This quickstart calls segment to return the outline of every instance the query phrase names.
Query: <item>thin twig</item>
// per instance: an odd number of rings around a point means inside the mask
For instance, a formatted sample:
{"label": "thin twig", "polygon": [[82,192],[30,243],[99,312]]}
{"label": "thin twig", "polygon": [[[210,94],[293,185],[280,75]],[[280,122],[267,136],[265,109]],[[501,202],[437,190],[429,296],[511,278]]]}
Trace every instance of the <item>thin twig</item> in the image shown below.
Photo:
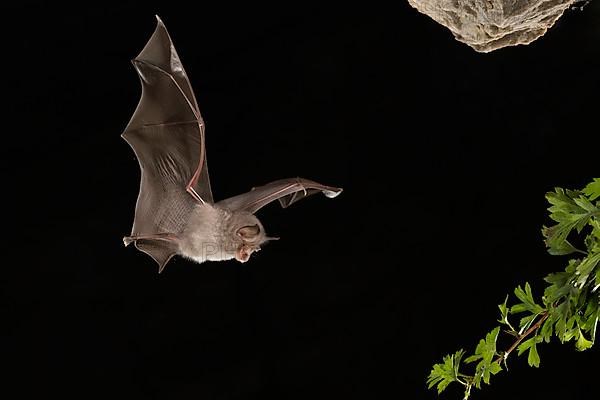
{"label": "thin twig", "polygon": [[507,358],[512,351],[528,336],[539,328],[549,316],[548,312],[546,312],[540,316],[542,317],[526,331],[521,335],[517,339],[508,349],[495,360],[495,362],[499,363],[503,360]]}

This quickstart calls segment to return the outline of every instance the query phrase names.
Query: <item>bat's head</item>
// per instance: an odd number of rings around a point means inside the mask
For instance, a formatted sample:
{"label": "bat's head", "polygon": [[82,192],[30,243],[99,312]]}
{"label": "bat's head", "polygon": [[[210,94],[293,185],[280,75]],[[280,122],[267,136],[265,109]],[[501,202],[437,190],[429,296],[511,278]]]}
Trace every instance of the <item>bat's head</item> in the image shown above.
{"label": "bat's head", "polygon": [[266,242],[278,238],[271,238],[267,236],[261,223],[255,215],[247,212],[237,212],[232,219],[236,222],[233,224],[236,246],[235,257],[237,261],[244,263],[249,259],[252,253],[260,250],[260,246]]}

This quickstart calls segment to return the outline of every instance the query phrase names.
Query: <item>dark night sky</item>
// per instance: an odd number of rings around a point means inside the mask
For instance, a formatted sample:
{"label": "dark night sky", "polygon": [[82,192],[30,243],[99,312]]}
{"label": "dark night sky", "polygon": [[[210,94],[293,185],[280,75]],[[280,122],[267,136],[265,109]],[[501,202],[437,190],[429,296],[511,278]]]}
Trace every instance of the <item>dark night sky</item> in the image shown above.
{"label": "dark night sky", "polygon": [[[328,9],[300,4],[282,9],[211,5],[197,0],[193,9],[176,4],[136,6],[124,1],[117,7],[57,10],[49,6],[13,6],[3,14],[5,67],[3,94],[9,101],[2,170],[9,215],[5,219],[9,259],[3,263],[1,299],[3,358],[11,373],[4,377],[25,395],[95,398],[302,399],[437,399],[424,383],[432,364],[461,347],[472,350],[479,338],[495,326],[497,306],[512,288],[528,279],[539,295],[545,274],[563,268],[567,259],[547,255],[539,232],[546,219],[544,193],[555,187],[580,188],[599,173],[600,3],[594,0],[583,12],[569,11],[546,36],[532,44],[481,55],[453,40],[450,33],[400,0],[392,4]],[[154,13],[162,15],[192,82],[207,128],[208,159],[215,199],[225,198],[271,180],[299,175],[346,189],[335,201],[315,196],[284,211],[274,204],[258,213],[269,233],[282,237],[245,264],[227,262],[198,265],[176,258],[160,276],[152,259],[121,244],[121,237],[130,232],[140,173],[133,152],[120,136],[139,98],[140,86],[130,60],[140,51],[154,28]],[[525,358],[513,359],[510,372],[493,378],[493,385],[475,393],[473,399],[591,399],[598,380],[599,348],[580,354],[570,345],[541,346],[542,368],[527,368]],[[449,390],[441,399],[460,399],[458,390]]]}

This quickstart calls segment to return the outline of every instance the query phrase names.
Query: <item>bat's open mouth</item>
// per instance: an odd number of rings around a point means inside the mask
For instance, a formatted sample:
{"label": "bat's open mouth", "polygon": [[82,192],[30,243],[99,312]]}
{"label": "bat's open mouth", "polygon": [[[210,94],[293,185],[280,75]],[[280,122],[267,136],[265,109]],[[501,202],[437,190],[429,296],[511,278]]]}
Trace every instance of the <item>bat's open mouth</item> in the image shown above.
{"label": "bat's open mouth", "polygon": [[244,245],[241,245],[236,252],[236,257],[235,255],[236,260],[242,263],[244,263],[248,261],[252,252],[252,250],[248,248]]}

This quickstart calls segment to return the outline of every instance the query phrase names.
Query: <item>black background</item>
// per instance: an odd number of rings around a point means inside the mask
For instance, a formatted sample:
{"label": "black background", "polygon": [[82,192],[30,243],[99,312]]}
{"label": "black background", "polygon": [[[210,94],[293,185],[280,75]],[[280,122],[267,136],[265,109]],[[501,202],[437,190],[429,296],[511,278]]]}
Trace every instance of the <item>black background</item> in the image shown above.
{"label": "black background", "polygon": [[[547,221],[544,194],[555,186],[580,188],[599,172],[598,102],[600,46],[599,3],[566,14],[540,41],[483,55],[454,40],[449,32],[402,1],[327,8],[302,3],[278,8],[195,2],[193,7],[172,1],[161,5],[122,4],[63,9],[50,5],[13,5],[3,14],[4,92],[8,124],[4,124],[3,196],[7,202],[5,256],[2,268],[3,364],[9,368],[3,391],[14,385],[20,396],[151,399],[366,398],[438,398],[424,383],[432,364],[461,347],[472,351],[480,337],[496,325],[497,306],[516,285],[529,281],[540,295],[545,274],[563,268],[567,259],[546,255],[539,228]],[[225,198],[271,180],[299,175],[346,189],[335,201],[318,196],[283,210],[273,204],[258,214],[269,233],[282,237],[244,265],[233,262],[197,264],[176,258],[160,276],[152,259],[121,244],[121,237],[130,232],[140,173],[133,152],[120,136],[138,101],[141,87],[129,60],[139,52],[154,29],[154,14],[159,14],[168,27],[195,90],[207,128],[207,152],[215,199]],[[493,385],[473,394],[474,399],[591,399],[598,384],[599,349],[577,354],[572,345],[542,345],[540,369],[528,368],[524,357],[512,359],[510,371],[493,378]],[[442,398],[460,399],[459,387],[447,391]]]}

